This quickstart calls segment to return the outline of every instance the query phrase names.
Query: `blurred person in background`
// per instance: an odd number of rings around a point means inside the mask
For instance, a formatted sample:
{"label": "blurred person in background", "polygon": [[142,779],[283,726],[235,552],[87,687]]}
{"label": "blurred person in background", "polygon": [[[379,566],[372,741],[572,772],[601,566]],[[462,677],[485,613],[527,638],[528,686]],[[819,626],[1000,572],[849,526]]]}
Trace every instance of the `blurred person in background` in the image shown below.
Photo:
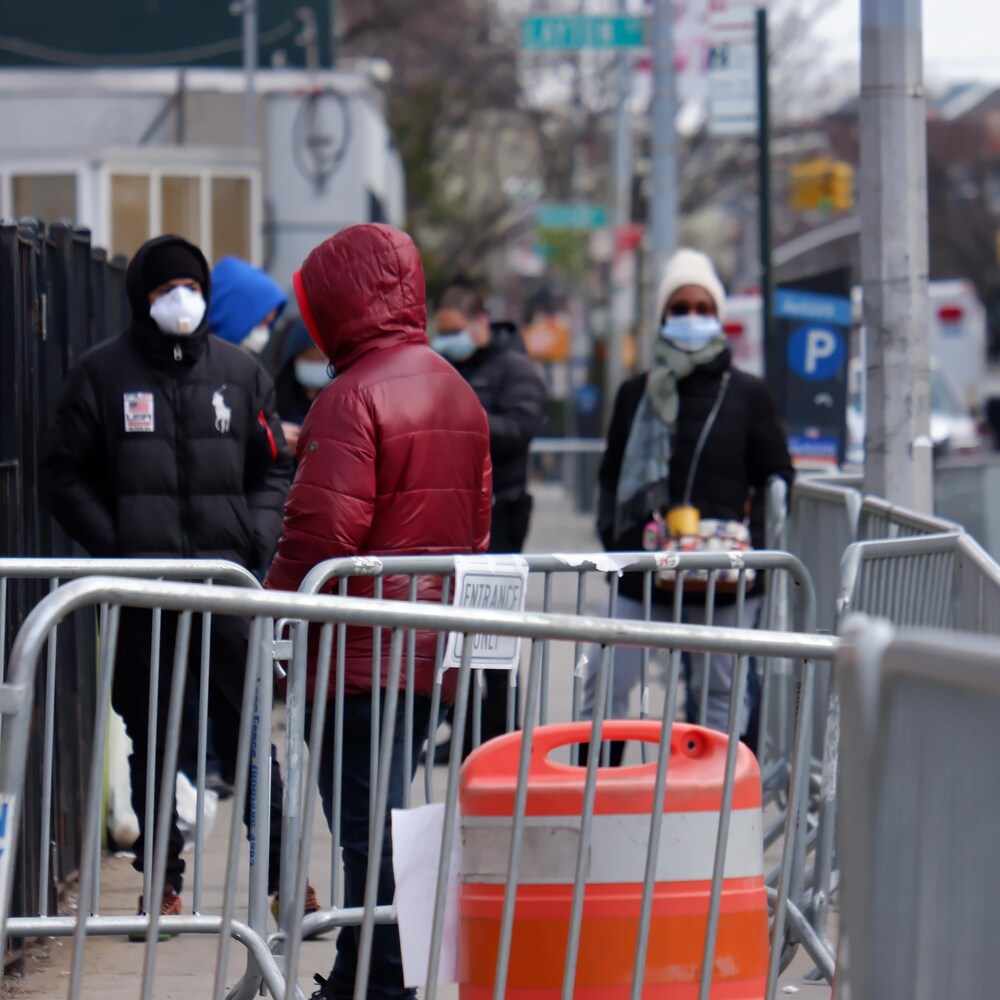
{"label": "blurred person in background", "polygon": [[[598,532],[607,551],[637,552],[644,549],[644,530],[653,519],[681,506],[695,507],[699,518],[743,522],[751,509],[751,537],[754,548],[765,547],[763,490],[771,476],[781,476],[790,484],[794,475],[785,436],[771,391],[763,380],[734,368],[721,322],[725,309],[726,293],[710,259],[700,252],[682,248],[667,263],[658,288],[653,369],[625,381],[617,393],[599,476]],[[727,731],[735,658],[727,654],[710,655],[707,724],[715,729]],[[615,651],[609,718],[627,718],[631,694],[640,682],[642,649],[622,646]],[[618,617],[643,620],[643,575],[627,574],[619,580]],[[687,657],[688,720],[697,720],[697,695],[702,689],[704,657]],[[590,650],[581,717],[592,719],[600,649]],[[736,625],[735,596],[718,593],[713,623],[724,627]],[[653,589],[652,618],[658,621],[672,620],[673,589]],[[689,591],[684,594],[684,621],[700,625],[705,619],[704,595]],[[753,626],[760,609],[763,574],[759,574],[753,591],[747,595],[744,622]],[[755,693],[749,683],[740,732],[747,734]],[[625,745],[612,744],[611,763],[620,765]]]}
{"label": "blurred person in background", "polygon": [[[364,555],[447,555],[483,552],[488,543],[492,491],[487,420],[471,388],[427,345],[424,271],[419,253],[408,234],[384,224],[350,226],[314,249],[295,276],[295,291],[303,319],[338,375],[309,408],[299,439],[299,465],[287,501],[278,552],[264,586],[295,592],[310,569],[326,559]],[[344,907],[362,906],[369,859],[370,823],[371,729],[376,708],[385,699],[373,696],[373,629],[346,628],[343,730],[338,733],[334,699],[337,693],[335,647],[327,690],[316,690],[318,629],[309,630],[306,731],[317,699],[326,701],[318,785],[328,826],[333,820],[335,746],[342,745],[341,838],[344,873]],[[371,862],[379,866],[378,905],[390,905],[394,896],[390,811],[402,806],[404,787],[412,782],[428,727],[438,633],[418,631],[415,636],[412,771],[404,775],[405,699],[399,695],[382,854]],[[398,929],[394,924],[375,927],[367,997],[415,999],[416,992],[404,986]],[[343,927],[337,937],[337,956],[329,980],[319,976],[317,998],[350,998],[354,995],[360,928]],[[442,594],[441,576],[419,576],[417,599],[439,604]],[[391,575],[384,580],[384,599],[409,600],[408,578]],[[373,597],[373,578],[351,578],[350,596]],[[388,683],[391,629],[382,630],[382,688]],[[446,702],[454,699],[455,671],[447,671],[441,691]]]}
{"label": "blurred person in background", "polygon": [[[490,433],[490,449],[493,466],[493,502],[489,553],[521,554],[529,527],[533,500],[527,490],[529,446],[544,424],[546,393],[543,383],[523,349],[523,343],[510,323],[491,325],[482,297],[472,285],[459,279],[446,288],[438,299],[432,347],[449,360],[474,390],[487,415]],[[508,671],[485,670],[481,736],[484,742],[506,732],[512,678]],[[471,701],[463,742],[463,753],[465,757],[474,749]],[[435,749],[435,763],[447,763],[450,747],[447,741]],[[516,691],[514,687],[515,721],[517,725]]]}
{"label": "blurred person in background", "polygon": [[[212,299],[209,269],[201,250],[182,238],[166,235],[146,242],[130,261],[125,280],[132,318],[125,332],[92,348],[70,369],[44,444],[40,472],[49,509],[64,531],[94,558],[226,559],[251,570],[269,558],[278,536],[292,462],[275,411],[273,381],[253,356],[209,335],[208,313]],[[130,758],[133,808],[140,824],[133,867],[143,871],[146,815],[152,611],[122,608],[111,702],[124,721],[134,749]],[[209,716],[216,748],[227,776],[235,775],[248,640],[248,619],[216,614],[211,626]],[[162,613],[157,722],[154,743],[154,812],[156,816],[178,614]],[[161,914],[180,914],[184,841],[172,809]],[[283,786],[272,745],[268,881],[270,894],[278,890]],[[194,616],[189,646],[188,691],[198,688],[202,616]],[[197,731],[195,719],[185,718],[183,736],[190,740]],[[251,797],[246,795],[244,819],[249,829]],[[175,804],[173,777],[165,789]],[[318,910],[314,892],[308,905]],[[140,899],[139,912],[150,902]]]}
{"label": "blurred person in background", "polygon": [[272,328],[286,306],[288,297],[278,284],[264,271],[239,258],[230,256],[220,259],[212,271],[211,278],[213,293],[209,309],[209,326],[215,335],[260,358],[268,344]]}
{"label": "blurred person in background", "polygon": [[310,408],[322,389],[329,385],[333,377],[332,364],[314,342],[304,321],[299,318],[292,321],[285,330],[278,355],[275,382],[277,397],[277,407],[286,439],[294,455],[296,453],[301,427]]}

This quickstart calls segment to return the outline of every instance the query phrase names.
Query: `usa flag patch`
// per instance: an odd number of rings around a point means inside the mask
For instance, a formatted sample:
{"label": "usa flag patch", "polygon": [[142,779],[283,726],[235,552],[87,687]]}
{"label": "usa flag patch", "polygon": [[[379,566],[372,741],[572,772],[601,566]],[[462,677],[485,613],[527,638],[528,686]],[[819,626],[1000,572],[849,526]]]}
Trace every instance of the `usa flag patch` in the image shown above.
{"label": "usa flag patch", "polygon": [[123,400],[124,410],[124,428],[126,432],[153,432],[155,427],[154,404],[154,395],[150,392],[130,392],[124,394]]}

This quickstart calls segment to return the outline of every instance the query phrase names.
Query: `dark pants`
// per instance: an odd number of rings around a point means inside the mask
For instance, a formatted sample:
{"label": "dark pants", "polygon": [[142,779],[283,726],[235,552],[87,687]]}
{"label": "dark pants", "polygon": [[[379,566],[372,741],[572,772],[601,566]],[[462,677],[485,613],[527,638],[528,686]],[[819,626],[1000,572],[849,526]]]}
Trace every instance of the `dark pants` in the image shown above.
{"label": "dark pants", "polygon": [[[362,907],[368,865],[370,797],[375,793],[370,786],[370,738],[373,701],[371,695],[346,695],[344,703],[343,760],[340,833],[344,871],[344,907]],[[414,777],[421,745],[426,736],[430,712],[430,699],[417,695],[415,699],[411,774],[404,777],[404,700],[401,692],[397,709],[385,830],[379,866],[378,905],[390,905],[394,897],[391,834],[391,809],[402,807],[404,788]],[[398,928],[394,925],[375,925],[367,997],[372,998],[416,998],[415,990],[404,988]],[[337,954],[327,989],[328,995],[337,998],[353,998],[361,927],[345,927],[338,933]],[[327,704],[318,781],[324,813],[331,830],[334,787],[333,763],[336,734],[333,701]],[[310,728],[311,710],[306,710],[306,732]]]}
{"label": "dark pants", "polygon": [[[134,747],[130,760],[133,806],[139,822],[140,836],[135,845],[135,870],[143,871],[147,793],[149,666],[153,612],[136,609],[122,609],[112,699],[113,708],[122,716]],[[211,622],[209,711],[215,747],[225,774],[235,775],[248,639],[248,623],[243,619],[215,615]],[[155,759],[154,817],[158,806],[174,650],[178,615],[164,612],[162,618]],[[276,891],[279,883],[281,820],[283,787],[273,745],[272,749],[268,883],[270,892]],[[173,806],[166,864],[166,884],[181,892],[185,863],[180,856],[184,842]],[[201,616],[193,618],[189,650],[187,683],[197,689],[200,674]],[[184,718],[182,728],[196,731],[197,716]],[[243,819],[249,828],[250,796],[248,788]],[[174,782],[172,778],[167,793],[175,804]]]}

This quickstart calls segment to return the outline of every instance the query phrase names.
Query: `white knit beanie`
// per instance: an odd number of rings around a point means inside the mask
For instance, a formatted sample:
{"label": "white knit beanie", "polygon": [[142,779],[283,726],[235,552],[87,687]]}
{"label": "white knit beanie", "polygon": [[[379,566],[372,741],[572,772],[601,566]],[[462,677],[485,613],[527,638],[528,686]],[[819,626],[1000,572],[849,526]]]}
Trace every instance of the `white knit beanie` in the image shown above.
{"label": "white knit beanie", "polygon": [[725,310],[726,294],[722,284],[709,257],[701,252],[683,247],[675,252],[666,265],[658,290],[656,316],[658,322],[663,315],[666,305],[673,293],[683,286],[692,285],[702,288],[709,293],[715,302],[717,315],[722,318]]}

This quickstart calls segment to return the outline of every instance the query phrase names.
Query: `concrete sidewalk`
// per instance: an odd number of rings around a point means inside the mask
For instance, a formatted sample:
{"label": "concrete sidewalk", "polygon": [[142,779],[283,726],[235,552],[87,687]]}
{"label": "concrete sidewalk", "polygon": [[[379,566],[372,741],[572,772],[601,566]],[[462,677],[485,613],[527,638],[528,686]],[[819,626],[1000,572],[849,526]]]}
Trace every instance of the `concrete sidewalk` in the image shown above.
{"label": "concrete sidewalk", "polygon": [[[192,1000],[210,995],[216,962],[217,938],[185,935],[159,944],[153,995],[160,1000]],[[121,938],[93,938],[86,944],[82,996],[120,1000],[139,996],[145,948]],[[535,514],[528,546],[529,551],[560,552],[585,552],[599,550],[591,515],[576,512],[561,490],[552,486],[535,488]],[[45,956],[39,959],[25,977],[8,979],[3,990],[9,997],[52,998],[66,995],[72,956],[72,941],[51,939]],[[134,914],[142,878],[132,870],[129,858],[108,856],[102,865],[102,913],[109,914]],[[206,845],[204,913],[220,913],[228,834],[232,815],[228,802],[221,805],[214,830]],[[552,651],[552,720],[569,719],[569,693],[573,668],[571,648],[555,646]],[[324,905],[330,900],[331,838],[320,815],[315,822],[310,877]],[[307,998],[314,989],[313,972],[328,974],[334,955],[334,937],[302,943],[299,982]],[[810,966],[801,952],[782,981],[782,989],[825,1000],[831,993],[827,985],[806,983],[803,978]],[[575,579],[567,578],[554,582],[555,610],[573,613],[576,599]],[[231,943],[227,985],[235,985],[245,969],[245,952],[237,942]],[[601,613],[607,590],[603,582],[594,580],[587,590],[588,609]],[[240,898],[246,899],[247,844],[242,840]],[[191,912],[191,861],[184,894],[185,912]],[[434,784],[443,792],[444,770],[437,768]],[[438,992],[446,1000],[457,997],[457,989],[451,988]],[[275,732],[279,753],[283,753],[283,733]],[[422,783],[418,777],[414,801],[420,801]],[[237,911],[236,919],[246,919],[245,905]]]}

